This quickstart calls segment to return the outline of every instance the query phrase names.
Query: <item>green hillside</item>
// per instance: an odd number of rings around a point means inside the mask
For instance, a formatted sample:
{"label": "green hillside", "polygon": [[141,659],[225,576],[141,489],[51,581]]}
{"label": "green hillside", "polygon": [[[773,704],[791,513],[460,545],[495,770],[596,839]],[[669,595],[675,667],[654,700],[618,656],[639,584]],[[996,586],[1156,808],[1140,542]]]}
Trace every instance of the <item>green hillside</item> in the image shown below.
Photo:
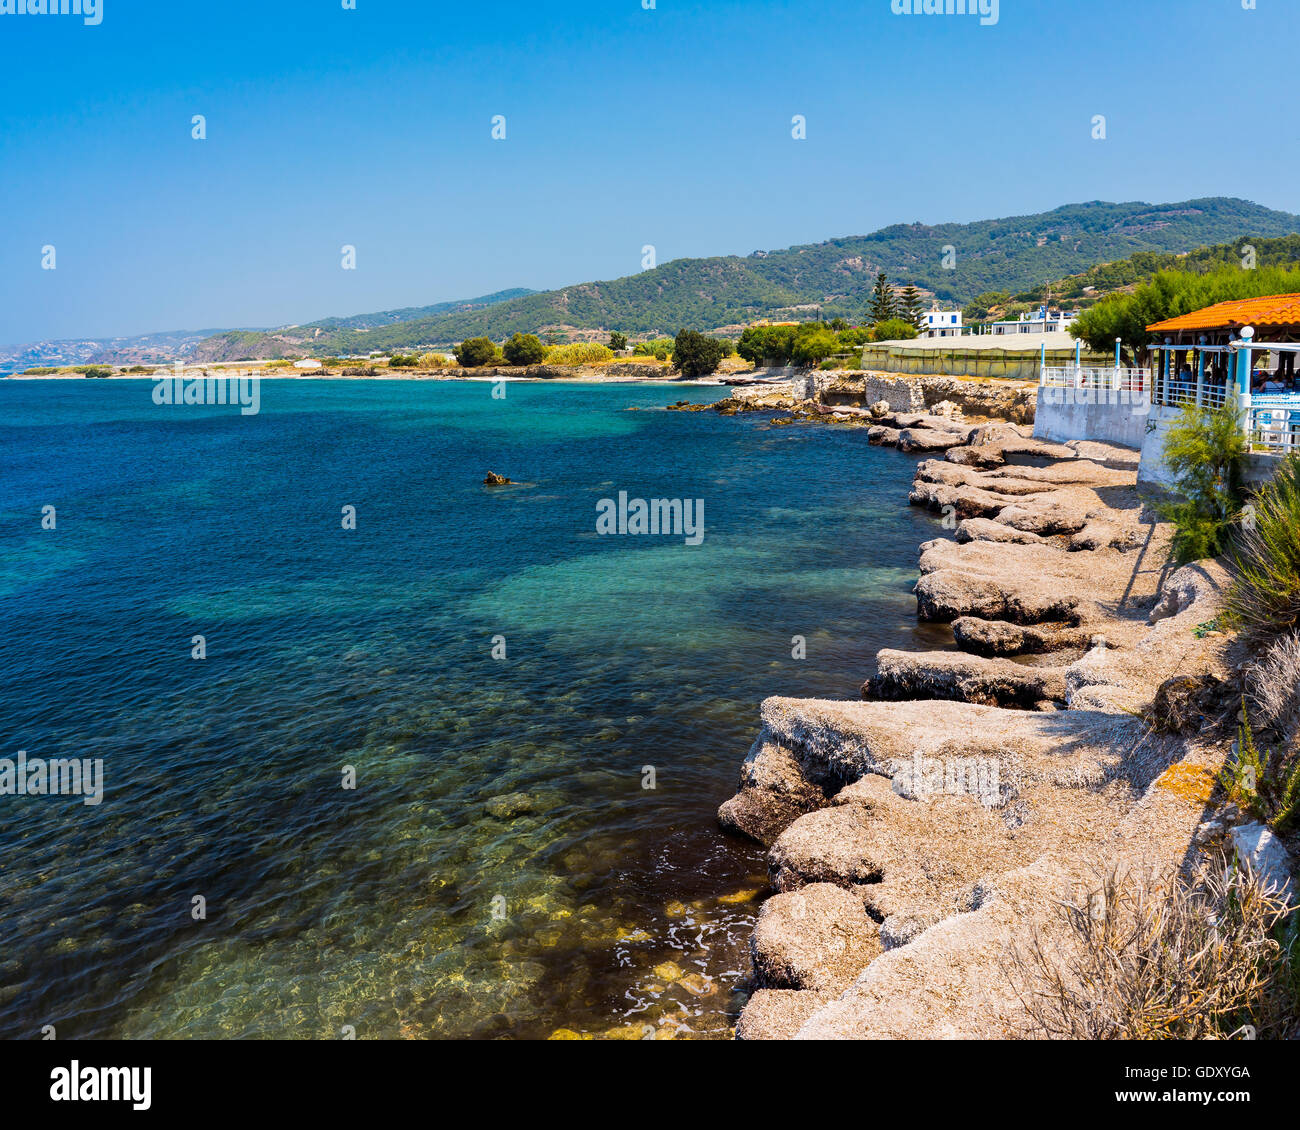
{"label": "green hillside", "polygon": [[237,354],[236,350],[275,348],[321,355],[447,345],[478,334],[501,340],[516,332],[557,332],[561,337],[616,329],[632,335],[671,333],[682,327],[713,330],[766,317],[790,320],[842,316],[854,321],[862,319],[876,274],[883,269],[897,285],[913,284],[945,303],[965,303],[994,291],[1013,294],[1143,253],[1176,253],[1250,237],[1258,241],[1300,232],[1300,217],[1235,199],[1213,198],[1170,204],[1092,202],[1065,206],[1046,213],[963,224],[890,226],[875,233],[748,255],[676,260],[632,276],[528,294],[491,305],[399,321],[370,328],[316,328],[307,336],[302,327],[229,343],[205,342],[201,349],[207,359],[273,355],[262,352]]}
{"label": "green hillside", "polygon": [[1009,317],[1040,304],[1049,292],[1054,303],[1085,310],[1111,294],[1127,291],[1150,281],[1161,271],[1177,271],[1203,276],[1224,269],[1240,270],[1246,266],[1247,252],[1253,250],[1252,268],[1291,267],[1300,264],[1300,234],[1274,238],[1243,237],[1233,241],[1184,252],[1166,253],[1140,252],[1126,259],[1100,264],[1090,269],[1014,295],[999,293],[981,295],[966,306],[965,315],[967,323],[993,317]]}

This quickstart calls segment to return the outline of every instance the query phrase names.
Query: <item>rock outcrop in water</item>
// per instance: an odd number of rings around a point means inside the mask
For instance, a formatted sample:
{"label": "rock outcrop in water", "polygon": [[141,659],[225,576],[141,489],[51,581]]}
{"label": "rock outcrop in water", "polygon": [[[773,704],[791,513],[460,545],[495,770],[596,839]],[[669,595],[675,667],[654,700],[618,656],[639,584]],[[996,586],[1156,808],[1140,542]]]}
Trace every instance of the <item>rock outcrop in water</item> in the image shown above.
{"label": "rock outcrop in water", "polygon": [[742,768],[739,791],[718,810],[722,825],[766,845],[772,890],[751,940],[755,990],[736,1027],[739,1038],[1005,1037],[1023,1031],[1025,1012],[1002,969],[1008,946],[1029,928],[1060,929],[1054,907],[1102,864],[1168,868],[1187,859],[1222,763],[1224,743],[1195,712],[1183,734],[1156,733],[1143,716],[1164,683],[1189,674],[1211,690],[1229,677],[1228,639],[1196,630],[1215,617],[1225,575],[1213,561],[1178,569],[1168,563],[1168,533],[1135,491],[1137,452],[1092,443],[1044,444],[1009,422],[970,429],[877,408],[869,439],[944,453],[918,464],[911,502],[943,514],[950,535],[923,545],[916,594],[920,618],[951,624],[957,649],[931,652],[882,651],[858,702],[770,698],[761,705],[762,729]]}

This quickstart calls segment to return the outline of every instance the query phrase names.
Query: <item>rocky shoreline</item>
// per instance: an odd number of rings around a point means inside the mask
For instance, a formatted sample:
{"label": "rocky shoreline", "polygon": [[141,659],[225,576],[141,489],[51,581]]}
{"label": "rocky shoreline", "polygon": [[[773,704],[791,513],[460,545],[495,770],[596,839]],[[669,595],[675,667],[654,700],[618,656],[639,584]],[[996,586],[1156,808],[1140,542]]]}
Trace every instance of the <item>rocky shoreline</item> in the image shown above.
{"label": "rocky shoreline", "polygon": [[[1063,928],[1059,906],[1113,867],[1167,875],[1216,845],[1235,820],[1217,801],[1216,781],[1229,741],[1217,724],[1240,655],[1214,624],[1226,576],[1215,561],[1175,569],[1168,559],[1169,533],[1136,490],[1137,451],[1095,443],[1048,444],[1021,422],[965,419],[961,404],[1016,401],[1004,388],[955,397],[914,385],[891,403],[864,379],[854,403],[831,383],[738,391],[718,406],[722,412],[774,410],[868,429],[866,440],[932,456],[918,463],[910,501],[942,516],[942,535],[920,546],[917,617],[952,627],[954,648],[927,652],[881,651],[875,673],[863,672],[861,702],[770,698],[761,705],[761,731],[742,767],[739,791],[718,810],[722,826],[765,845],[771,888],[750,940],[754,990],[737,1024],[737,1038],[1004,1038],[1028,1033],[1026,1010],[1006,971],[1007,953],[1030,931],[1050,939]],[[915,395],[939,397],[916,412]]]}

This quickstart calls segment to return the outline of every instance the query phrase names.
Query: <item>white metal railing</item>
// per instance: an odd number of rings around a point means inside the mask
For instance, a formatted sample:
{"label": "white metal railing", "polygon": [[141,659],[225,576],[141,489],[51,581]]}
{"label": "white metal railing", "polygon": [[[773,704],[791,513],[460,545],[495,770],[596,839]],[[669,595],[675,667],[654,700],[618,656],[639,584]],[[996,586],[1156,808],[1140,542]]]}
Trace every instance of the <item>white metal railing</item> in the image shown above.
{"label": "white metal railing", "polygon": [[1210,408],[1220,408],[1227,402],[1230,386],[1222,382],[1206,379],[1199,383],[1194,380],[1165,378],[1157,374],[1153,382],[1152,400],[1156,405],[1175,406],[1193,404]]}
{"label": "white metal railing", "polygon": [[1221,384],[1204,384],[1199,388],[1194,382],[1178,381],[1156,381],[1153,398],[1155,404],[1171,406],[1180,406],[1191,404],[1209,408],[1220,408],[1228,401],[1228,387]]}
{"label": "white metal railing", "polygon": [[1107,391],[1142,391],[1149,386],[1150,371],[1142,368],[1103,366],[1067,366],[1045,366],[1041,367],[1040,382],[1044,386]]}

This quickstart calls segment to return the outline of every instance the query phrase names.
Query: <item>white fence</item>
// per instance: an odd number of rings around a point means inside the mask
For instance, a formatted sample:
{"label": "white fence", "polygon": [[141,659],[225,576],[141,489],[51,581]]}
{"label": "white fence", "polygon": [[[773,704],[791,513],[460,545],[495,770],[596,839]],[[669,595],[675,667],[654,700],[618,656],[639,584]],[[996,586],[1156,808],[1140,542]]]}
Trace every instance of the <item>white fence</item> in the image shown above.
{"label": "white fence", "polygon": [[[1144,368],[1082,366],[1066,365],[1040,367],[1040,385],[1046,388],[1087,392],[1090,398],[1106,402],[1105,394],[1128,393],[1118,401],[1127,404],[1149,393],[1151,405],[1173,407],[1194,404],[1211,409],[1223,408],[1235,391],[1236,384],[1203,376],[1201,381],[1168,378]],[[1300,450],[1300,394],[1254,394],[1243,426],[1252,447],[1281,455]]]}
{"label": "white fence", "polygon": [[1040,373],[1040,384],[1050,387],[1059,387],[1080,390],[1141,392],[1149,387],[1150,375],[1149,370],[1140,368],[1114,367],[1066,366],[1042,366]]}
{"label": "white fence", "polygon": [[1174,380],[1156,375],[1153,386],[1152,400],[1156,405],[1177,406],[1195,404],[1212,409],[1221,407],[1227,402],[1230,386],[1222,382],[1203,380],[1199,386],[1195,380]]}

